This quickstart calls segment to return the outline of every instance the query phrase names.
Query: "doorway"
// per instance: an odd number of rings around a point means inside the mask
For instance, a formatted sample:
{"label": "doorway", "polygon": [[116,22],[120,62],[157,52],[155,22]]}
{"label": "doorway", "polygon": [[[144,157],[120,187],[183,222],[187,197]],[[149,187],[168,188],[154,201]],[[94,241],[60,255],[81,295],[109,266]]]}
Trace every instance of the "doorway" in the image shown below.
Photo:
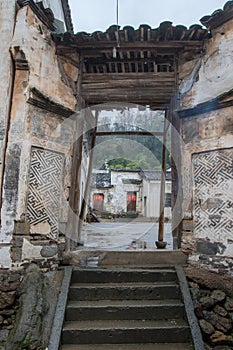
{"label": "doorway", "polygon": [[136,212],[137,195],[137,193],[135,192],[127,192],[127,213],[130,212]]}
{"label": "doorway", "polygon": [[95,193],[93,196],[93,207],[96,211],[101,212],[103,211],[104,207],[104,194],[99,193]]}

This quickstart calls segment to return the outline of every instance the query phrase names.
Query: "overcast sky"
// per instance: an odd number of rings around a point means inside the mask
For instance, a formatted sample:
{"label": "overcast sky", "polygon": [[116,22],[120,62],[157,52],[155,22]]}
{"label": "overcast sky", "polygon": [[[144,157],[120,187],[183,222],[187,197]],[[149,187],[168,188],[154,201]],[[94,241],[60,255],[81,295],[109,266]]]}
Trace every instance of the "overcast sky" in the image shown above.
{"label": "overcast sky", "polygon": [[[222,8],[226,1],[218,0],[134,0],[119,0],[119,23],[121,26],[128,25],[138,28],[140,24],[148,24],[155,29],[162,21],[169,20],[175,24],[173,25],[182,24],[188,26],[198,23],[200,18],[211,13],[217,9]],[[69,0],[72,12],[72,17],[75,28],[75,32],[81,31],[92,32],[96,30],[105,30],[111,25],[116,23],[116,8],[117,0]]]}

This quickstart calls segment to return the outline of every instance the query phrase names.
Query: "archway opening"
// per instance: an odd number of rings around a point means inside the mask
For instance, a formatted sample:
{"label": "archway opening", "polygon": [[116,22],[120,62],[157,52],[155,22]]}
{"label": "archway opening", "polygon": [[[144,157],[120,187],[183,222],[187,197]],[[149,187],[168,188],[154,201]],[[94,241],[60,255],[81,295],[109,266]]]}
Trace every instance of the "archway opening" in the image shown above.
{"label": "archway opening", "polygon": [[[171,192],[171,126],[164,128],[167,115],[163,110],[152,110],[149,106],[125,105],[121,103],[111,107],[103,105],[92,107],[99,110],[93,114],[98,116],[95,145],[93,149],[93,160],[89,194],[87,200],[87,218],[88,224],[84,224],[81,236],[85,248],[106,249],[117,249],[134,250],[139,249],[152,250],[156,249],[155,244],[159,235],[159,223],[162,210],[164,214],[163,233],[163,238],[167,243],[167,249],[173,249],[172,227]],[[164,189],[161,186],[163,167],[163,143],[166,130],[165,179]],[[163,202],[161,207],[161,190],[164,191]]]}

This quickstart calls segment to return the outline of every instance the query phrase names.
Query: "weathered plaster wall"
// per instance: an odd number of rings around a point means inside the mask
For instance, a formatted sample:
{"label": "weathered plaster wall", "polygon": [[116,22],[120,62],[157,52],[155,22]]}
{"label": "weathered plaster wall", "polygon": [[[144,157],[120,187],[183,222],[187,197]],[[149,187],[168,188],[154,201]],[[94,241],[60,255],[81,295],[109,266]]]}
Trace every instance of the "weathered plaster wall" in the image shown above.
{"label": "weathered plaster wall", "polygon": [[[32,87],[36,88],[46,96],[50,97],[53,101],[63,105],[65,107],[75,110],[77,101],[74,95],[75,91],[64,83],[64,79],[62,79],[62,73],[60,69],[59,59],[56,54],[56,47],[51,38],[51,34],[48,28],[42,24],[29,7],[27,5],[18,11],[14,35],[11,45],[13,50],[18,46],[24,53],[29,65],[30,72],[28,88]],[[76,81],[78,77],[78,69],[73,68],[76,72]]]}
{"label": "weathered plaster wall", "polygon": [[[4,167],[4,159],[6,143],[7,139],[6,139],[10,109],[11,89],[12,85],[13,73],[13,68],[11,56],[9,50],[10,44],[12,39],[14,27],[15,13],[15,0],[10,0],[6,2],[1,0],[0,4],[0,49],[1,53],[0,58],[0,73],[1,77],[0,84],[0,149],[1,150],[0,155],[0,184],[2,181],[2,174]],[[9,264],[9,246],[1,247],[0,249],[1,261],[5,264]],[[1,238],[0,242],[2,242]]]}
{"label": "weathered plaster wall", "polygon": [[[59,259],[60,247],[57,243],[64,245],[64,237],[59,239],[59,226],[65,227],[67,219],[73,140],[74,122],[66,119],[76,108],[75,88],[78,77],[78,68],[67,62],[66,63],[56,55],[56,48],[51,39],[51,34],[46,26],[42,24],[27,5],[18,11],[14,35],[11,44],[11,49],[16,68],[7,148],[3,192],[1,243],[5,245],[12,243],[11,257],[15,263],[24,260]],[[1,266],[6,267],[12,263],[7,253],[5,260],[1,260]]]}
{"label": "weathered plaster wall", "polygon": [[[190,262],[201,265],[218,272],[223,271],[231,273],[233,250],[233,201],[233,175],[232,171],[233,141],[233,107],[220,108],[216,110],[214,104],[210,112],[202,112],[192,117],[192,112],[181,120],[181,132],[184,143],[184,148],[182,152],[183,199],[183,212],[184,216],[183,225],[182,247],[186,252],[191,253]],[[233,37],[232,20],[212,32],[213,37],[207,41],[205,47],[206,51],[201,60],[197,60],[189,64],[189,71],[187,64],[180,67],[181,75],[186,75],[181,84],[181,105],[183,109],[192,108],[200,103],[209,101],[233,89],[233,73],[231,67],[233,58],[232,51],[232,41]],[[228,95],[228,101],[232,100],[232,96]]]}
{"label": "weathered plaster wall", "polygon": [[[232,49],[233,33],[232,29],[233,21],[232,19],[220,27],[212,31],[212,38],[206,40],[204,48],[205,53],[200,62],[197,58],[194,62],[197,68],[192,87],[186,94],[182,101],[182,108],[189,108],[198,104],[212,99],[222,94],[223,93],[232,89],[232,81],[233,47]],[[188,68],[188,63],[180,67],[181,75],[183,70]],[[190,73],[193,72],[191,62],[189,62]],[[185,88],[185,84],[179,92],[183,93]],[[190,75],[186,77],[190,80]]]}

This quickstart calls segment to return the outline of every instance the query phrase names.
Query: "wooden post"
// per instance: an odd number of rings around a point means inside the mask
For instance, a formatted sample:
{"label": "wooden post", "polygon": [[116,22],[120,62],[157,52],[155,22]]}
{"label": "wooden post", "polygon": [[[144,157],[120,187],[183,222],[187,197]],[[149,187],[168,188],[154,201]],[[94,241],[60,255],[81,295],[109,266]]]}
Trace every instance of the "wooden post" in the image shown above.
{"label": "wooden post", "polygon": [[[158,242],[163,242],[164,236],[164,217],[165,197],[165,192],[166,172],[166,164],[167,146],[166,148],[167,142],[167,134],[169,126],[169,119],[168,121],[169,112],[170,111],[166,110],[164,120],[164,130],[163,139],[162,160],[162,168],[161,175],[160,196],[160,208],[159,227]],[[160,248],[162,248],[161,245]]]}
{"label": "wooden post", "polygon": [[175,74],[176,81],[175,82],[176,88],[176,92],[171,100],[171,109],[170,107],[171,115],[171,122],[172,126],[171,137],[171,165],[172,187],[172,226],[173,244],[173,248],[177,250],[180,246],[181,234],[182,204],[182,180],[180,171],[181,167],[181,147],[180,124],[180,120],[178,115],[176,112],[179,106],[178,85],[179,72],[178,67],[178,57],[176,57],[174,62]]}
{"label": "wooden post", "polygon": [[89,194],[89,190],[92,172],[93,159],[94,153],[94,148],[96,140],[96,136],[98,119],[98,111],[96,111],[95,114],[95,121],[96,125],[95,126],[93,130],[92,128],[92,136],[90,150],[89,160],[88,173],[85,188],[84,194],[81,207],[79,219],[79,226],[78,230],[79,232],[79,236],[80,236],[82,231],[83,223],[85,216],[86,207]]}
{"label": "wooden post", "polygon": [[[80,172],[82,160],[82,153],[83,135],[84,121],[82,117],[78,119],[76,115],[74,122],[75,126],[74,125],[75,130],[74,134],[75,140],[73,146],[73,153],[72,170],[71,174],[72,174],[70,191],[69,200],[69,215],[66,233],[67,240],[66,241],[66,251],[70,251],[72,248],[72,243],[75,247],[80,240],[78,229],[79,214],[80,200]],[[83,62],[82,57],[80,57],[79,64],[80,70],[78,83],[77,90],[77,96],[78,100],[77,107],[77,114],[83,109],[85,104],[82,95],[82,86],[83,66]]]}

